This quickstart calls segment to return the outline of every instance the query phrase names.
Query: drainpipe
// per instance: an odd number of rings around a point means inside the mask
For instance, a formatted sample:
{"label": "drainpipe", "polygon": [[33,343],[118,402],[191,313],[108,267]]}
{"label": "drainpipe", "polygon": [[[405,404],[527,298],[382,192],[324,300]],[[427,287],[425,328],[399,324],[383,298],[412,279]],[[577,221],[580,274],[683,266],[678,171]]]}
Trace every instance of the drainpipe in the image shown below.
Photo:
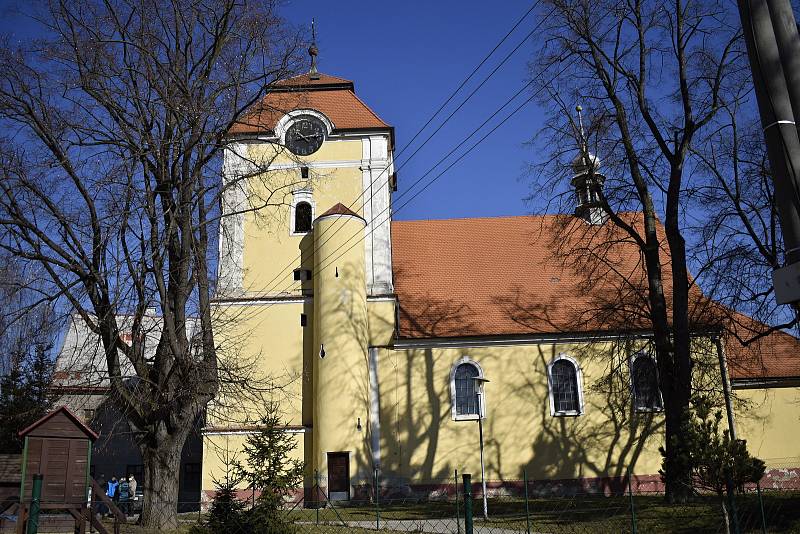
{"label": "drainpipe", "polygon": [[713,338],[715,344],[719,362],[726,408],[729,432],[731,440],[737,440],[731,396],[731,389],[730,385],[726,359],[724,353],[721,337],[716,334]]}

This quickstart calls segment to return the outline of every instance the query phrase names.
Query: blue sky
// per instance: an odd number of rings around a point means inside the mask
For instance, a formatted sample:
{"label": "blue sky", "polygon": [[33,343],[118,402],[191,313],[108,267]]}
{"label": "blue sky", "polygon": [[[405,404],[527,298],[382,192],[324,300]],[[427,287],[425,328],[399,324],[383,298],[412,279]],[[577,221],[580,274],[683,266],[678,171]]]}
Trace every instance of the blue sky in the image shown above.
{"label": "blue sky", "polygon": [[[532,5],[531,1],[480,2],[476,1],[396,2],[366,1],[314,1],[292,0],[286,3],[283,14],[294,24],[310,26],[310,17],[316,18],[320,71],[355,81],[357,94],[396,130],[399,187],[396,207],[412,195],[406,190],[439,159],[523,86],[527,79],[527,62],[534,52],[535,40],[528,40],[422,150],[412,158],[407,158],[427,135],[423,133],[411,148],[401,152],[417,131],[460,83]],[[541,125],[542,115],[534,100],[488,138],[473,152],[421,194],[396,212],[396,219],[443,218],[526,214],[531,210],[523,201],[529,189],[522,177],[525,164],[537,156],[523,145]],[[535,25],[540,12],[535,10],[446,109],[453,109]],[[432,132],[446,115],[446,111],[425,130]]]}
{"label": "blue sky", "polygon": [[[310,28],[311,17],[317,20],[320,71],[354,80],[358,95],[386,121],[395,127],[399,183],[395,206],[397,219],[443,218],[526,214],[531,211],[524,201],[529,187],[522,178],[525,164],[537,156],[523,145],[541,125],[542,115],[534,100],[489,137],[473,152],[421,194],[403,206],[418,188],[408,190],[413,183],[527,82],[527,62],[534,52],[535,40],[528,40],[518,50],[422,150],[409,160],[411,153],[443,119],[530,31],[541,13],[535,10],[520,26],[410,148],[404,149],[413,136],[474,68],[533,4],[530,0],[508,0],[492,2],[442,0],[433,2],[408,1],[400,2],[353,0],[332,1],[286,0],[282,14],[293,24]],[[27,18],[13,15],[8,10],[25,4],[0,0],[0,31],[21,38],[28,37],[36,26]],[[341,199],[348,206],[354,199]]]}

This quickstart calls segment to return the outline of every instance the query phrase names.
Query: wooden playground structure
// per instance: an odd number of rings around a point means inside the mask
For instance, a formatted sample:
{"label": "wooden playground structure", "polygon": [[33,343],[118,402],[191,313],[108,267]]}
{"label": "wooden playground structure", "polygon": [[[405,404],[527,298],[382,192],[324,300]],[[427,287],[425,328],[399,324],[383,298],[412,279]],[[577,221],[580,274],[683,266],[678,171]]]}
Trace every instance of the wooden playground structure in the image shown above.
{"label": "wooden playground structure", "polygon": [[[65,532],[86,533],[88,523],[102,534],[108,534],[109,530],[98,518],[98,506],[103,505],[114,517],[113,531],[118,534],[120,524],[126,523],[126,517],[106,494],[104,490],[90,475],[92,445],[99,436],[64,406],[52,411],[22,431],[19,435],[24,438],[24,449],[21,455],[18,498],[6,497],[0,506],[3,517],[0,521],[0,532],[14,532],[18,534],[32,534],[38,531],[42,520],[53,522],[52,514],[60,515],[63,531],[54,525],[46,527],[47,532]],[[11,516],[8,512],[15,509],[17,515]],[[15,530],[7,530],[15,522]]]}

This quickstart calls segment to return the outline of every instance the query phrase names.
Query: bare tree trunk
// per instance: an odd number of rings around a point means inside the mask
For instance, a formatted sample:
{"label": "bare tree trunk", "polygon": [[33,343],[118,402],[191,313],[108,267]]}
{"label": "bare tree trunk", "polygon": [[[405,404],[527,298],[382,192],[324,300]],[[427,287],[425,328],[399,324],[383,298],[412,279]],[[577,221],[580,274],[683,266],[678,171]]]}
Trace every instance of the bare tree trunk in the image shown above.
{"label": "bare tree trunk", "polygon": [[171,434],[166,431],[165,425],[161,424],[158,429],[149,433],[151,437],[147,442],[140,444],[140,449],[144,465],[145,476],[143,498],[143,511],[139,522],[144,528],[161,529],[177,529],[177,521],[176,512],[178,504],[180,464],[182,450],[193,421],[187,419],[177,433]]}

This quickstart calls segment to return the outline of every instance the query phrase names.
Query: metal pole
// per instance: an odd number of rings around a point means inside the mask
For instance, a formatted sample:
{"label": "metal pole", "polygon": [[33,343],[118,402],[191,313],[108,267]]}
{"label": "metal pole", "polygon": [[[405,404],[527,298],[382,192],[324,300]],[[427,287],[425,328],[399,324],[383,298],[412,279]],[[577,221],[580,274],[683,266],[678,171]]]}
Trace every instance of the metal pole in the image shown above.
{"label": "metal pole", "polygon": [[792,7],[789,0],[767,0],[769,10],[777,45],[787,84],[788,94],[794,114],[795,123],[800,126],[800,36]]}
{"label": "metal pole", "polygon": [[455,490],[456,515],[457,534],[461,534],[460,525],[460,515],[459,502],[458,479],[458,473],[457,468],[454,472]]}
{"label": "metal pole", "polygon": [[376,530],[380,530],[380,496],[379,475],[379,471],[376,466],[374,471],[375,475],[375,494],[376,516]]}
{"label": "metal pole", "polygon": [[632,534],[637,534],[637,524],[635,508],[635,504],[633,496],[632,489],[631,477],[630,468],[628,468],[627,473],[627,478],[629,494],[631,515],[631,522]]}
{"label": "metal pole", "polygon": [[720,370],[722,381],[724,397],[726,408],[729,432],[731,440],[736,440],[736,433],[731,396],[731,391],[727,366],[726,360],[722,344],[721,337],[717,335],[713,337],[719,361]]}
{"label": "metal pole", "polygon": [[760,510],[762,527],[762,533],[765,534],[767,533],[766,519],[764,509],[762,495],[760,487],[760,482],[757,482],[756,484]]}
{"label": "metal pole", "polygon": [[529,506],[528,483],[526,470],[523,471],[524,487],[525,502],[526,522],[526,533],[531,534],[531,532]]}
{"label": "metal pole", "polygon": [[42,486],[43,474],[34,474],[33,476],[31,502],[29,510],[27,525],[27,534],[37,534],[40,510],[40,503]]}
{"label": "metal pole", "polygon": [[484,446],[482,424],[483,413],[481,408],[482,404],[482,394],[478,393],[478,421],[479,431],[480,453],[481,475],[483,509],[483,516],[484,520],[488,520],[488,509],[484,458]]}
{"label": "metal pole", "polygon": [[471,474],[463,474],[463,489],[465,524],[465,534],[474,534],[472,506]]}
{"label": "metal pole", "polygon": [[[753,77],[754,86],[767,148],[786,251],[786,264],[800,262],[800,215],[798,211],[798,191],[800,187],[800,145],[786,81],[774,30],[766,0],[737,0],[738,6]],[[781,296],[777,294],[778,301],[782,302]]]}
{"label": "metal pole", "polygon": [[314,476],[315,480],[314,496],[316,516],[316,525],[319,525],[319,513],[320,505],[319,494],[321,490],[319,484],[319,472],[315,468],[315,472]]}

